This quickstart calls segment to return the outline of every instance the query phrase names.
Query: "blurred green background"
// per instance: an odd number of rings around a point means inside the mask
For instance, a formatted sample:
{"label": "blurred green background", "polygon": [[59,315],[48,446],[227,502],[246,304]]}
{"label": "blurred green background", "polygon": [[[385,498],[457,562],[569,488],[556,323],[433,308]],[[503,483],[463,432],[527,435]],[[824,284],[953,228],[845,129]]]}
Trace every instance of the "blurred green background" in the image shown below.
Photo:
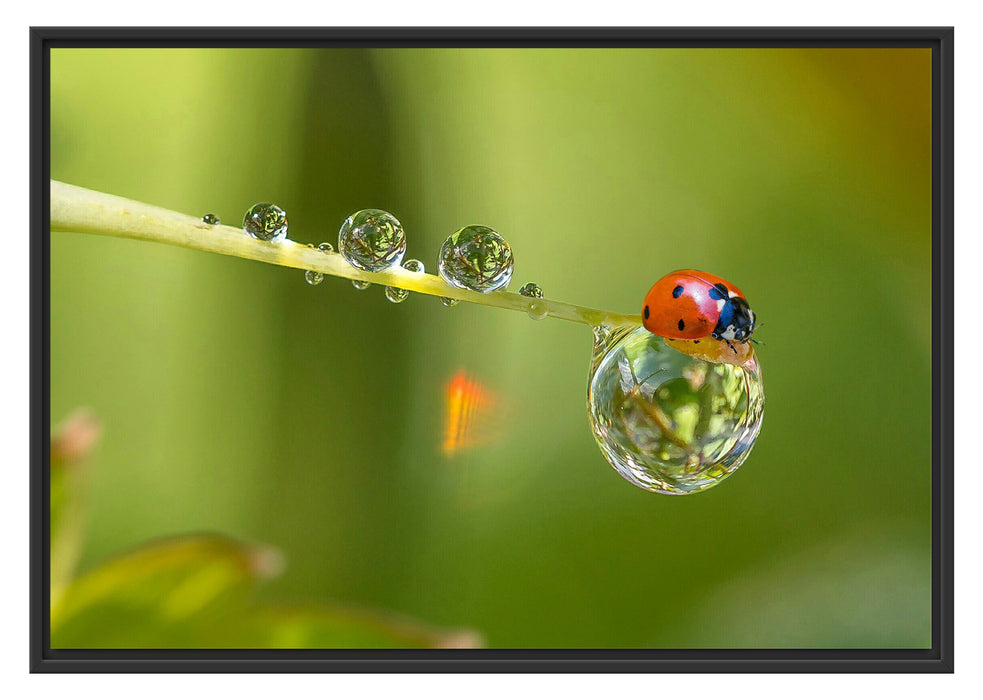
{"label": "blurred green background", "polygon": [[[592,334],[585,326],[464,304],[449,309],[420,294],[397,306],[387,302],[380,287],[357,293],[345,279],[308,287],[300,271],[134,241],[58,232],[51,239],[51,421],[87,405],[102,419],[105,434],[95,456],[81,569],[151,538],[191,531],[214,531],[281,549],[287,568],[255,594],[263,601],[342,602],[406,615],[437,626],[478,630],[491,647],[930,647],[931,216],[930,50],[474,50],[57,50],[51,53],[51,177],[190,214],[215,213],[234,226],[255,201],[275,201],[289,213],[291,239],[336,242],[338,225],[353,211],[371,206],[394,212],[408,232],[408,252],[434,270],[440,242],[462,225],[487,224],[507,237],[517,258],[512,288],[535,280],[550,298],[635,314],[653,281],[674,268],[705,268],[740,285],[764,326],[757,334],[768,402],[762,433],[748,463],[716,489],[686,497],[659,496],[630,486],[606,463],[588,431],[585,396]],[[448,457],[441,452],[446,382],[463,368],[499,397],[494,440]]]}

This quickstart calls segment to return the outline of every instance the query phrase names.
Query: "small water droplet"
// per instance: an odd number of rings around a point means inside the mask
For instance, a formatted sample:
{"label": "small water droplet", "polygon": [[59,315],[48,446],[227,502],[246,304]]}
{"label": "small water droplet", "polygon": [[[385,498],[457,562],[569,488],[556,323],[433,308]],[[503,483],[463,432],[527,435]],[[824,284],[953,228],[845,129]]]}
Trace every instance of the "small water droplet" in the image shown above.
{"label": "small water droplet", "polygon": [[331,243],[326,242],[322,242],[317,246],[320,251],[327,253],[333,253],[334,249]]}
{"label": "small water droplet", "polygon": [[406,239],[401,223],[391,214],[382,210],[366,209],[352,214],[343,224],[339,232],[338,251],[353,266],[366,271],[378,272],[399,264],[404,256],[406,248]]}
{"label": "small water droplet", "polygon": [[371,282],[360,280],[352,280],[352,284],[354,288],[358,290],[363,291],[367,289],[371,286]]}
{"label": "small water droplet", "polygon": [[390,286],[385,287],[385,295],[388,300],[393,303],[400,303],[406,300],[410,293],[406,290]]}
{"label": "small water droplet", "polygon": [[210,213],[203,216],[202,219],[203,222],[210,225],[219,225],[221,222],[218,216]]}
{"label": "small water droplet", "polygon": [[421,274],[425,272],[425,266],[423,262],[417,259],[411,259],[406,261],[402,265],[403,268],[412,273]]}
{"label": "small water droplet", "polygon": [[519,294],[534,299],[529,304],[527,308],[527,315],[534,320],[541,320],[547,317],[548,313],[548,304],[542,300],[544,296],[542,289],[535,283],[530,282],[520,287]]}
{"label": "small water droplet", "polygon": [[445,297],[440,297],[440,300],[443,306],[448,307],[452,307],[457,305],[461,300]]}
{"label": "small water droplet", "polygon": [[265,202],[256,204],[246,212],[243,222],[243,231],[251,237],[266,241],[276,242],[285,239],[288,231],[288,223],[285,211],[277,205]]}
{"label": "small water droplet", "polygon": [[[409,291],[397,287],[387,286],[384,291],[387,299],[393,303],[400,303],[406,300],[409,295]],[[419,274],[425,272],[425,267],[423,263],[416,259],[410,259],[402,264],[403,268],[410,272]]]}
{"label": "small water droplet", "polygon": [[716,485],[740,467],[748,457],[762,425],[764,397],[760,368],[754,356],[742,366],[711,363],[668,348],[663,339],[642,328],[596,328],[588,395],[589,415],[592,433],[606,459],[624,478],[643,489],[666,494],[696,493]]}
{"label": "small water droplet", "polygon": [[535,300],[530,302],[527,309],[527,313],[530,318],[534,320],[542,320],[548,316],[548,304],[544,301],[540,299]]}
{"label": "small water droplet", "polygon": [[469,226],[459,230],[447,238],[441,248],[439,255],[439,274],[450,285],[479,292],[486,293],[507,288],[512,275],[514,261],[512,251],[503,237],[493,230],[484,226]]}
{"label": "small water droplet", "polygon": [[313,286],[315,286],[319,284],[323,281],[324,275],[321,273],[309,270],[305,272],[305,278],[307,283]]}

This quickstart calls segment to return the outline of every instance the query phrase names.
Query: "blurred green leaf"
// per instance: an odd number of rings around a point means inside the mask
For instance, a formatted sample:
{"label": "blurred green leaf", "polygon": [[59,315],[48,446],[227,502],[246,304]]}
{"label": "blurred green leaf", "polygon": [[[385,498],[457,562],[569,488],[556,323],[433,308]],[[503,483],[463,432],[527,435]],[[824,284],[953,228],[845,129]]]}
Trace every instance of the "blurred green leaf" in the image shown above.
{"label": "blurred green leaf", "polygon": [[441,630],[394,614],[346,608],[339,606],[310,605],[306,606],[254,608],[228,625],[209,630],[207,646],[235,648],[468,648],[483,646],[482,638],[476,632],[469,630]]}
{"label": "blurred green leaf", "polygon": [[84,410],[74,412],[51,436],[50,446],[50,580],[52,605],[60,597],[72,576],[81,554],[84,531],[85,509],[89,478],[88,458],[99,437],[100,426],[93,414]]}
{"label": "blurred green leaf", "polygon": [[156,541],[110,559],[72,582],[51,612],[52,647],[138,647],[192,644],[196,619],[225,614],[223,608],[243,600],[252,582],[279,572],[280,555],[269,548],[257,548],[220,535],[187,535]]}
{"label": "blurred green leaf", "polygon": [[481,645],[480,637],[469,631],[439,630],[404,618],[384,614],[329,606],[265,607],[253,604],[248,595],[254,582],[277,574],[283,566],[278,552],[269,548],[248,545],[220,535],[188,535],[154,542],[105,562],[71,584],[52,612],[51,634],[53,648],[268,648],[343,648],[468,647]]}

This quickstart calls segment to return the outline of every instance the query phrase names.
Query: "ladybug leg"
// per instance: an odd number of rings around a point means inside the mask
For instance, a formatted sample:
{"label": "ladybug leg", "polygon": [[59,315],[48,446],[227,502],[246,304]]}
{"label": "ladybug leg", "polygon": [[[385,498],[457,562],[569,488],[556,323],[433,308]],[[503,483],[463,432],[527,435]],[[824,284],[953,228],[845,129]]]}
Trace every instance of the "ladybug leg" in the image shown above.
{"label": "ladybug leg", "polygon": [[736,349],[729,340],[726,340],[727,345],[733,350],[735,354],[737,354],[737,350]]}

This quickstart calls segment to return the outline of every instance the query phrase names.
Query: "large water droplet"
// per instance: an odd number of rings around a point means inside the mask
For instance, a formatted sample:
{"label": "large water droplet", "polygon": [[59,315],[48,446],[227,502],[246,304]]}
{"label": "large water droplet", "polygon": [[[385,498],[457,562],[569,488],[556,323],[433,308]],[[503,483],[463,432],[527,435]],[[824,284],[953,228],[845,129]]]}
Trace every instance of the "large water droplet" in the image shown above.
{"label": "large water droplet", "polygon": [[210,213],[203,216],[202,219],[203,222],[210,225],[219,225],[221,222],[218,216],[214,214]]}
{"label": "large water droplet", "polygon": [[506,288],[512,276],[514,261],[512,251],[503,237],[493,230],[484,226],[469,226],[459,230],[447,238],[441,248],[439,255],[439,273],[446,282],[455,287],[486,293]]}
{"label": "large water droplet", "polygon": [[544,294],[542,288],[536,284],[531,282],[522,286],[519,291],[519,295],[540,299],[544,299]]}
{"label": "large water droplet", "polygon": [[352,265],[365,271],[376,272],[384,270],[401,262],[406,250],[406,239],[401,223],[391,214],[381,210],[367,209],[356,212],[349,217],[340,228],[338,247],[339,253]]}
{"label": "large water droplet", "polygon": [[[385,294],[388,300],[393,303],[400,303],[406,300],[409,295],[409,291],[401,288],[390,286],[385,287]],[[402,264],[403,268],[412,273],[421,274],[425,272],[425,267],[423,263],[416,259],[410,259]]]}
{"label": "large water droplet", "polygon": [[288,231],[288,223],[285,211],[277,205],[263,202],[256,204],[246,212],[243,222],[243,231],[251,237],[266,241],[279,241],[285,239]]}
{"label": "large water droplet", "polygon": [[599,327],[595,329],[595,342],[588,393],[590,426],[596,440],[607,460],[625,479],[642,488],[664,494],[685,494],[698,492],[714,486],[738,469],[748,457],[760,430],[764,405],[764,391],[757,357],[752,357],[743,367],[711,363],[673,350],[659,337],[642,328],[619,328]]}

